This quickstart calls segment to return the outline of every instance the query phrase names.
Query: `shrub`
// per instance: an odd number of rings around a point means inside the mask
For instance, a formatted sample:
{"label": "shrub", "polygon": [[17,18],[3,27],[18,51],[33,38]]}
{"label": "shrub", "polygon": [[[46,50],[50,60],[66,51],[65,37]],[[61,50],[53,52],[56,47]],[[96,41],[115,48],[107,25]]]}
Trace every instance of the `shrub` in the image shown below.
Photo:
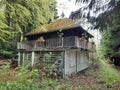
{"label": "shrub", "polygon": [[8,58],[12,58],[13,54],[12,55],[13,52],[12,51],[0,50],[0,55],[1,55]]}
{"label": "shrub", "polygon": [[38,78],[39,74],[38,69],[35,69],[30,72],[30,77],[33,78]]}

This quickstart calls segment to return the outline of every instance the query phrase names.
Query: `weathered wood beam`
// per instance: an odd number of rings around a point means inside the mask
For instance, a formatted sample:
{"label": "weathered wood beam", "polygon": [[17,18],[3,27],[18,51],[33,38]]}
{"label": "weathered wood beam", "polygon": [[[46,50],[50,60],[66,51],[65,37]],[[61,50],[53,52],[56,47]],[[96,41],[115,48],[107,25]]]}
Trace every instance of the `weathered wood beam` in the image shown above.
{"label": "weathered wood beam", "polygon": [[25,64],[25,53],[23,52],[22,58],[23,64],[22,62],[23,67]]}
{"label": "weathered wood beam", "polygon": [[20,66],[20,58],[21,60],[20,56],[20,52],[18,52],[18,66]]}
{"label": "weathered wood beam", "polygon": [[34,65],[35,53],[36,52],[32,51],[32,61],[31,65],[33,68]]}

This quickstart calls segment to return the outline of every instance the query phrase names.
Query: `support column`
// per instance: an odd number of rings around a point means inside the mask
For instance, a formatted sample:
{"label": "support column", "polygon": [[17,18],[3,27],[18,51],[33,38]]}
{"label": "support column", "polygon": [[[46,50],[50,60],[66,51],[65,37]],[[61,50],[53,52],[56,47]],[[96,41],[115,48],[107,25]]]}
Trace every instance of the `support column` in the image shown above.
{"label": "support column", "polygon": [[35,56],[35,52],[33,50],[32,52],[32,61],[31,65],[33,68]]}
{"label": "support column", "polygon": [[64,41],[63,43],[63,37],[61,37],[62,39],[62,48],[63,46]]}
{"label": "support column", "polygon": [[23,57],[22,58],[23,62],[22,64],[24,67],[25,63],[25,53],[23,51]]}
{"label": "support column", "polygon": [[26,59],[28,63],[28,56],[29,56],[27,52],[26,55]]}
{"label": "support column", "polygon": [[78,62],[78,53],[76,49],[76,74],[78,71],[78,64],[77,66]]}
{"label": "support column", "polygon": [[20,52],[18,52],[18,66],[20,66]]}

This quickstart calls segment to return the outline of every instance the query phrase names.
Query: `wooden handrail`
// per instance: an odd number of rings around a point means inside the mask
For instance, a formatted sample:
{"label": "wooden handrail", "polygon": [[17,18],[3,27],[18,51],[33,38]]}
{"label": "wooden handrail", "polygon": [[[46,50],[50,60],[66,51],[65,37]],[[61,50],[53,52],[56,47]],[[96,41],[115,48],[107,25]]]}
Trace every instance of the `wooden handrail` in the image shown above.
{"label": "wooden handrail", "polygon": [[22,49],[31,50],[39,48],[52,48],[50,49],[54,48],[58,48],[63,47],[61,48],[70,47],[74,47],[86,49],[92,50],[93,48],[91,47],[93,47],[91,43],[87,41],[83,40],[82,41],[79,37],[75,36],[71,36],[69,37],[65,37],[57,38],[47,39],[43,42],[39,42],[35,40],[34,41],[18,42],[17,47],[17,49]]}

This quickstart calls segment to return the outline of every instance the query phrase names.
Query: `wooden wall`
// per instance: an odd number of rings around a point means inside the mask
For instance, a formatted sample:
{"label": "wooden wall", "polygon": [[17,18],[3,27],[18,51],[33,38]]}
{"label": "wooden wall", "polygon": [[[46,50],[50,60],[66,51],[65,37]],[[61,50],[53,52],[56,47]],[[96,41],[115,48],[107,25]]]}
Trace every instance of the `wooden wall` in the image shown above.
{"label": "wooden wall", "polygon": [[69,75],[69,74],[77,72],[76,71],[76,51],[72,50],[68,50],[70,51],[65,51],[65,75]]}
{"label": "wooden wall", "polygon": [[77,72],[78,72],[87,68],[89,65],[88,58],[89,60],[88,56],[88,52],[82,51],[80,52],[79,50],[77,53]]}
{"label": "wooden wall", "polygon": [[65,51],[65,75],[67,75],[78,72],[85,69],[89,66],[88,61],[88,52],[83,51],[71,50],[67,50],[69,51]]}

